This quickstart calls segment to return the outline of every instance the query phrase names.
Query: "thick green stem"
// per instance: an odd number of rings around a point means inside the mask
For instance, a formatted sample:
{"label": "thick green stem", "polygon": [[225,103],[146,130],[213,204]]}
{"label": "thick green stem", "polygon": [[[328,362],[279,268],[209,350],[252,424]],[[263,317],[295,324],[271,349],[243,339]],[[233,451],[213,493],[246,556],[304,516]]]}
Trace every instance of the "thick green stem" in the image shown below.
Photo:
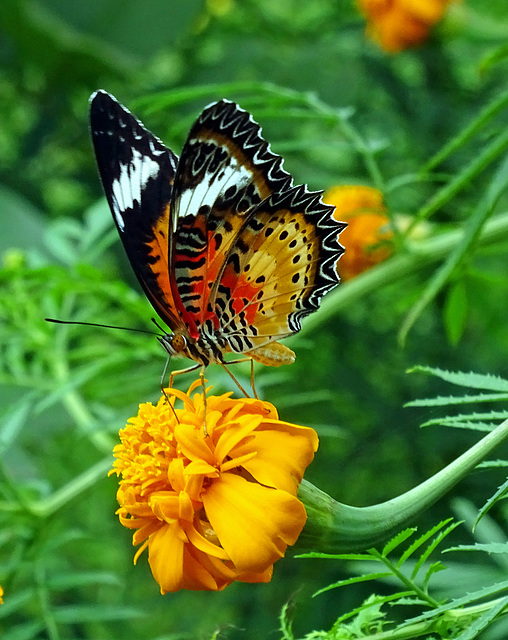
{"label": "thick green stem", "polygon": [[293,549],[295,552],[314,551],[329,553],[346,553],[365,550],[385,541],[402,529],[412,524],[417,517],[444,495],[482,461],[502,442],[508,438],[508,419],[453,462],[420,485],[395,498],[373,506],[359,508],[340,503],[304,480],[300,486],[299,495],[307,510],[308,518],[305,528]]}

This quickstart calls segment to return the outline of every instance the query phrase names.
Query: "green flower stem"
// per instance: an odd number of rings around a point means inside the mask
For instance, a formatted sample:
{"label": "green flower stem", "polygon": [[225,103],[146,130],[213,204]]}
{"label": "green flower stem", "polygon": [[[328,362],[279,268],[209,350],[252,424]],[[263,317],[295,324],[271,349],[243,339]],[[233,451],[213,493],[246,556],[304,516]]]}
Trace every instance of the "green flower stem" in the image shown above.
{"label": "green flower stem", "polygon": [[[464,229],[459,229],[447,232],[419,241],[408,242],[409,253],[397,255],[383,263],[353,279],[341,285],[334,291],[326,296],[321,304],[320,312],[307,317],[298,336],[311,335],[323,324],[337,315],[339,311],[358,299],[391,283],[397,281],[417,272],[426,266],[438,262],[449,255],[462,240],[464,236]],[[508,238],[508,213],[503,213],[495,216],[487,221],[476,239],[479,246],[486,246]],[[293,340],[300,339],[296,336]]]}
{"label": "green flower stem", "polygon": [[373,506],[359,508],[339,503],[328,495],[304,480],[301,484],[298,495],[304,504],[307,512],[308,518],[305,528],[293,549],[299,553],[313,551],[328,553],[348,553],[365,550],[384,542],[403,528],[409,526],[420,514],[444,495],[482,461],[502,442],[508,438],[508,419],[453,462],[420,485],[395,498]]}

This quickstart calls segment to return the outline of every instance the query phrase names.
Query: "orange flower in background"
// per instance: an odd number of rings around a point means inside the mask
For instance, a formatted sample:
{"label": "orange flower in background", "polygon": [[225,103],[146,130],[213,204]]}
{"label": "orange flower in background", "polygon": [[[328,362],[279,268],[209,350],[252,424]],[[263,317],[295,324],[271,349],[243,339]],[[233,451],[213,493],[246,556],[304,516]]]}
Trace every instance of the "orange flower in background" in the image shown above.
{"label": "orange flower in background", "polygon": [[120,478],[117,496],[120,507],[117,511],[121,524],[134,530],[133,545],[143,544],[135,555],[135,562],[147,546],[149,565],[162,593],[183,589],[198,590],[221,590],[235,580],[247,582],[268,582],[271,578],[274,562],[284,555],[287,547],[295,543],[306,521],[306,511],[296,496],[299,483],[318,446],[318,438],[314,430],[280,421],[275,408],[269,403],[249,398],[231,399],[231,393],[206,398],[206,436],[203,421],[203,395],[193,390],[202,382],[196,381],[186,394],[174,389],[167,389],[173,405],[176,397],[183,402],[183,409],[172,408],[163,396],[155,406],[150,403],[141,404],[138,413],[120,433],[121,443],[114,448],[115,461],[113,470]]}
{"label": "orange flower in background", "polygon": [[357,0],[359,8],[367,20],[366,34],[374,40],[386,51],[396,53],[407,48],[417,46],[426,40],[432,26],[441,20],[447,7],[453,0]]}
{"label": "orange flower in background", "polygon": [[3,598],[4,592],[2,587],[0,585],[0,604],[3,604]]}
{"label": "orange flower in background", "polygon": [[369,269],[390,256],[392,252],[392,248],[388,246],[378,246],[392,238],[393,234],[389,227],[389,220],[385,213],[386,209],[383,203],[383,197],[380,191],[371,187],[359,186],[335,186],[324,193],[323,200],[327,203],[336,206],[335,217],[348,223],[347,228],[341,233],[341,242],[346,250],[340,261],[339,270],[341,278],[346,281]]}

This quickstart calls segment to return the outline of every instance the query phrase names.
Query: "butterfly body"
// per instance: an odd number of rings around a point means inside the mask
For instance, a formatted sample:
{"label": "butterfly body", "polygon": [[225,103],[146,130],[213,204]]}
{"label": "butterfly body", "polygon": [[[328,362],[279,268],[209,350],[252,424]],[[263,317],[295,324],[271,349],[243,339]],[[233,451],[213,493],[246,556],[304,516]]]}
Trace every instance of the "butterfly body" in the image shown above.
{"label": "butterfly body", "polygon": [[204,366],[215,362],[224,363],[226,353],[241,354],[272,366],[293,362],[295,353],[277,341],[299,331],[301,319],[318,308],[322,296],[338,284],[337,262],[343,252],[337,238],[345,225],[334,218],[334,207],[322,203],[321,192],[311,192],[304,185],[295,186],[290,175],[282,168],[282,158],[271,151],[251,116],[234,103],[224,100],[208,106],[193,124],[180,159],[110,95],[100,90],[91,98],[91,132],[101,179],[117,227],[132,266],[153,307],[172,331],[158,339],[169,354],[186,356]]}

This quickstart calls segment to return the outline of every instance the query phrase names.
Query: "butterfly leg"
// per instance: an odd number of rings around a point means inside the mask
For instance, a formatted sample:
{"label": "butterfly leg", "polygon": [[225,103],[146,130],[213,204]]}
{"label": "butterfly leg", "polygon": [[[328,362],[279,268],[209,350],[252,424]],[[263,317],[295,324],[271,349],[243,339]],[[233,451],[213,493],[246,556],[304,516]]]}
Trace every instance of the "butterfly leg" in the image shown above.
{"label": "butterfly leg", "polygon": [[169,380],[169,388],[172,388],[174,379],[176,376],[194,371],[201,367],[202,367],[202,373],[200,373],[200,378],[203,374],[204,377],[204,368],[201,364],[197,364],[187,368],[174,371],[171,372]]}
{"label": "butterfly leg", "polygon": [[[171,408],[175,418],[177,422],[179,422],[178,417],[175,411],[174,406],[174,398],[172,402],[166,391],[164,387],[164,380],[169,362],[171,358],[168,358],[165,365],[161,379],[160,386],[167,403]],[[169,382],[169,388],[172,388],[173,386],[174,377],[178,375],[192,371],[198,368],[201,365],[196,365],[191,367],[180,370],[172,371],[170,375]]]}
{"label": "butterfly leg", "polygon": [[256,390],[254,380],[254,359],[250,358],[251,372],[251,378],[250,382],[253,393],[255,398],[259,400],[259,397]]}
{"label": "butterfly leg", "polygon": [[259,400],[254,384],[254,376],[253,359],[248,357],[230,361],[226,363],[219,363],[225,370],[235,383],[240,390],[246,397],[251,397],[245,390],[237,379],[228,368],[226,365],[242,363],[242,362],[251,361],[251,385],[255,398]]}
{"label": "butterfly leg", "polygon": [[204,376],[205,370],[205,366],[202,366],[199,374],[203,391],[203,429],[205,438],[208,437],[208,434],[206,426],[207,400],[206,397],[206,381]]}

